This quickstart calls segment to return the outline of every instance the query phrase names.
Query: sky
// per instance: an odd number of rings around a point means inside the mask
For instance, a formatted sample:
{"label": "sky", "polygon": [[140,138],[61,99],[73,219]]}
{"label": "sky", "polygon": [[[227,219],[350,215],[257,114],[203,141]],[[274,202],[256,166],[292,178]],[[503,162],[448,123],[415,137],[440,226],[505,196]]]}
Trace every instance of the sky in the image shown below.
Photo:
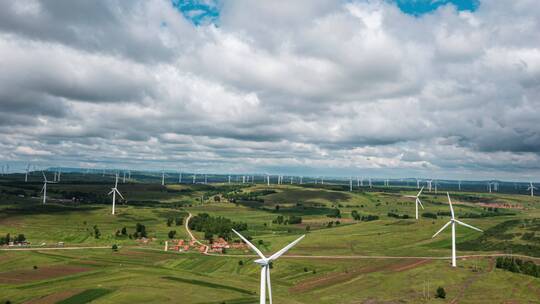
{"label": "sky", "polygon": [[535,0],[453,0],[365,0],[253,1],[247,0],[21,1],[0,1],[0,164],[21,170],[28,162],[42,168],[49,166],[189,171],[223,173],[260,173],[305,175],[530,180],[540,180],[540,7]]}

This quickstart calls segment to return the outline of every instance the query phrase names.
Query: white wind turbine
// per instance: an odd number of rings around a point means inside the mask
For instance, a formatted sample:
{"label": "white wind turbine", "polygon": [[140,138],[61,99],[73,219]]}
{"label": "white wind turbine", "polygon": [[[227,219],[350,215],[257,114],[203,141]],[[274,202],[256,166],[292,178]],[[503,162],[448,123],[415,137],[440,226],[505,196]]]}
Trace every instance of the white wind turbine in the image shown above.
{"label": "white wind turbine", "polygon": [[421,202],[420,198],[419,198],[424,188],[425,187],[422,187],[416,196],[408,196],[406,197],[415,198],[415,202],[416,216],[416,220],[418,220],[419,210],[418,208],[419,204],[422,209],[424,209],[424,208]]}
{"label": "white wind turbine", "polygon": [[443,231],[446,228],[450,225],[451,225],[452,231],[452,267],[456,267],[456,236],[455,232],[456,224],[458,224],[472,229],[480,232],[484,232],[482,230],[473,226],[467,224],[456,219],[455,216],[450,197],[448,191],[447,193],[448,201],[450,208],[451,213],[451,217],[450,221],[445,224],[440,230],[435,233],[432,237],[433,238]]}
{"label": "white wind turbine", "polygon": [[534,183],[530,182],[530,186],[526,189],[529,191],[530,191],[531,197],[534,197],[534,190],[538,190],[537,189],[533,184]]}
{"label": "white wind turbine", "polygon": [[47,180],[45,173],[42,171],[43,176],[44,180],[44,183],[43,187],[41,191],[43,194],[43,204],[46,204],[47,192],[47,184],[51,183],[55,183],[57,182],[52,182]]}
{"label": "white wind turbine", "polygon": [[261,251],[240,234],[236,230],[232,229],[232,231],[236,234],[254,251],[255,251],[260,258],[254,261],[257,264],[261,266],[260,296],[260,304],[266,304],[266,289],[268,289],[268,293],[269,303],[272,304],[271,280],[270,279],[270,264],[290,249],[305,237],[305,235],[303,235],[285,247],[275,253],[268,258],[263,255]]}
{"label": "white wind turbine", "polygon": [[116,194],[118,194],[123,200],[124,198],[117,188],[118,182],[118,174],[116,174],[115,184],[114,188],[111,188],[111,191],[107,194],[110,195],[112,194],[112,215],[115,215],[115,208]]}
{"label": "white wind turbine", "polygon": [[165,174],[163,169],[162,172],[162,176],[161,185],[164,186],[165,186]]}
{"label": "white wind turbine", "polygon": [[27,164],[26,170],[25,173],[25,182],[29,181],[28,180],[28,176],[30,167],[30,164]]}

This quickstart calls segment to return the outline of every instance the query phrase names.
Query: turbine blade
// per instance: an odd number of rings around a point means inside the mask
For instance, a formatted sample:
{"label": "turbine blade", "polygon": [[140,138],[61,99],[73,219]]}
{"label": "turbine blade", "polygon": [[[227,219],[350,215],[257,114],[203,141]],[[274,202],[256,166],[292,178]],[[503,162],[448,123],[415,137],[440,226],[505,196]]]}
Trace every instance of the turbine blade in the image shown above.
{"label": "turbine blade", "polygon": [[268,265],[266,268],[266,275],[268,291],[269,304],[272,304],[272,292],[271,287],[270,272],[270,268]]}
{"label": "turbine blade", "polygon": [[419,197],[421,194],[424,188],[424,186],[422,186],[422,187],[418,193],[416,197]]}
{"label": "turbine blade", "polygon": [[471,225],[465,223],[458,220],[456,220],[454,221],[461,225],[472,229],[480,232],[482,232],[484,231]]}
{"label": "turbine blade", "polygon": [[232,231],[240,237],[249,247],[259,255],[262,259],[266,259],[266,258],[258,248],[256,247],[244,237],[235,230],[233,228]]}
{"label": "turbine blade", "polygon": [[417,197],[417,202],[418,202],[422,209],[424,209],[424,207],[420,199],[418,198]]}
{"label": "turbine blade", "polygon": [[46,176],[42,170],[42,174],[44,178],[44,181],[47,182],[47,180]]}
{"label": "turbine blade", "polygon": [[120,197],[125,200],[121,193],[118,191],[119,190],[115,188],[115,190]]}
{"label": "turbine blade", "polygon": [[451,221],[450,221],[446,223],[440,230],[435,233],[432,237],[433,238],[437,236],[439,234],[446,228],[451,224]]}
{"label": "turbine blade", "polygon": [[267,259],[270,261],[274,260],[278,258],[295,245],[302,240],[305,236],[306,235],[303,235],[297,239],[271,256]]}
{"label": "turbine blade", "polygon": [[451,200],[448,192],[447,191],[447,195],[450,208],[451,214],[452,219],[456,218],[455,217],[453,208]]}
{"label": "turbine blade", "polygon": [[114,192],[114,189],[112,190],[107,194],[110,195]]}

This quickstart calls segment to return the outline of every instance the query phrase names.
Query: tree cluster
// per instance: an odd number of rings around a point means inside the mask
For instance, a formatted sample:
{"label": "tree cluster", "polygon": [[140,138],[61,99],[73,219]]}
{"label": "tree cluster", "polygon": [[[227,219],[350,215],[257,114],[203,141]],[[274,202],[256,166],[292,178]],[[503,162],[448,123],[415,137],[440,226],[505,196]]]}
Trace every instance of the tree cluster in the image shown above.
{"label": "tree cluster", "polygon": [[379,218],[379,216],[375,215],[363,215],[358,212],[355,210],[354,209],[351,213],[351,215],[354,220],[361,221],[371,221],[378,220]]}
{"label": "tree cluster", "polygon": [[17,236],[13,237],[11,237],[10,233],[7,233],[5,237],[0,237],[0,246],[9,244],[11,242],[15,243],[15,244],[24,242],[25,240],[26,242],[26,236],[25,238],[24,234],[18,234]]}
{"label": "tree cluster", "polygon": [[524,274],[536,277],[540,277],[540,265],[537,265],[531,261],[524,261],[520,259],[512,257],[498,257],[496,260],[496,267],[498,268],[507,270],[511,272]]}
{"label": "tree cluster", "polygon": [[201,213],[192,218],[189,222],[189,229],[205,233],[205,238],[210,240],[214,235],[216,235],[230,241],[231,237],[232,229],[239,231],[247,230],[247,224],[240,222],[234,222],[227,218],[221,217],[213,217],[206,213]]}
{"label": "tree cluster", "polygon": [[329,214],[327,214],[327,217],[334,218],[341,218],[341,214],[340,209],[336,208],[334,210],[333,208]]}
{"label": "tree cluster", "polygon": [[277,224],[285,224],[283,225],[292,224],[301,224],[302,222],[302,217],[293,215],[287,218],[283,217],[285,216],[279,215],[272,222],[272,223]]}
{"label": "tree cluster", "polygon": [[396,218],[399,219],[406,219],[410,218],[410,216],[406,214],[401,215],[396,213],[390,212],[388,212],[387,216],[390,217]]}

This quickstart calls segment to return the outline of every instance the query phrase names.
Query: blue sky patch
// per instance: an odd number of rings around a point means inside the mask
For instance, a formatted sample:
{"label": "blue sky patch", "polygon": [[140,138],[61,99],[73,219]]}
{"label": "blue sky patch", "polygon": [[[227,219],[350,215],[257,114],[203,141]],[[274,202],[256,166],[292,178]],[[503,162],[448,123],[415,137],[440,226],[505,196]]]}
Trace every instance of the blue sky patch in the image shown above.
{"label": "blue sky patch", "polygon": [[213,23],[217,23],[219,18],[219,14],[220,8],[218,0],[172,0],[173,6],[177,8],[186,18],[196,25],[201,25]]}
{"label": "blue sky patch", "polygon": [[480,4],[480,0],[393,0],[402,11],[408,14],[419,16],[424,14],[429,13],[435,10],[440,6],[445,5],[449,3],[453,4],[458,10],[463,11],[461,10],[475,11]]}

